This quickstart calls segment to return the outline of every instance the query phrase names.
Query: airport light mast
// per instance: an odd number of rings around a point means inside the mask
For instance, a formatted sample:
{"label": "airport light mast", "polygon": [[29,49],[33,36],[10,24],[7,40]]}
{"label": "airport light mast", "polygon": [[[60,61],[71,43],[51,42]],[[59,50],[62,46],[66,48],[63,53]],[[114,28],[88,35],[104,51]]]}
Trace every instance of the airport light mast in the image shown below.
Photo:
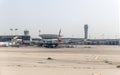
{"label": "airport light mast", "polygon": [[18,29],[16,27],[15,31],[15,35],[17,35],[17,33]]}
{"label": "airport light mast", "polygon": [[11,35],[12,37],[12,33],[13,29],[11,27],[10,32],[11,30]]}
{"label": "airport light mast", "polygon": [[40,35],[41,31],[40,29],[39,31],[39,35]]}

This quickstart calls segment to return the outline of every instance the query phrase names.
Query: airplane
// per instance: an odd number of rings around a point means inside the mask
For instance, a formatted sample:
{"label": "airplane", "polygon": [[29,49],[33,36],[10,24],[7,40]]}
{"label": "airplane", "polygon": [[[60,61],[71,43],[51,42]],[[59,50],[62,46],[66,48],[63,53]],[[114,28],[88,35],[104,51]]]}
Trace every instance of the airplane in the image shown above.
{"label": "airplane", "polygon": [[43,47],[50,48],[58,48],[61,43],[62,39],[61,41],[61,30],[60,28],[58,36],[57,34],[44,34],[38,35],[42,38],[41,42],[41,46]]}
{"label": "airplane", "polygon": [[14,47],[19,47],[20,45],[21,42],[22,44],[22,39],[20,39],[16,36],[12,38],[14,39],[11,40],[11,46]]}
{"label": "airplane", "polygon": [[9,46],[9,42],[0,42],[0,47],[8,47]]}

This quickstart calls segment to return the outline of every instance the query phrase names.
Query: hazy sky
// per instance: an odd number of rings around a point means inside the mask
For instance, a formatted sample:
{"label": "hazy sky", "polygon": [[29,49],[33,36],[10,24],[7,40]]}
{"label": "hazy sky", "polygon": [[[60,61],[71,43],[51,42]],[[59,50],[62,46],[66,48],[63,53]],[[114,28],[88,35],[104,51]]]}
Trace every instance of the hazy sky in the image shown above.
{"label": "hazy sky", "polygon": [[[24,29],[28,29],[33,37],[35,37],[38,35],[38,31],[41,30],[41,33],[53,33],[58,34],[60,27],[62,30],[62,35],[65,37],[80,37],[82,38],[84,34],[83,28],[84,24],[88,24],[89,26],[89,37],[92,38],[118,38],[119,34],[119,5],[118,0],[0,0],[0,34],[10,34],[10,30],[8,29],[13,28],[13,29],[17,28],[19,29],[17,33],[18,34],[22,34]],[[15,32],[16,31],[12,32],[15,33]],[[103,35],[104,33],[104,37]]]}

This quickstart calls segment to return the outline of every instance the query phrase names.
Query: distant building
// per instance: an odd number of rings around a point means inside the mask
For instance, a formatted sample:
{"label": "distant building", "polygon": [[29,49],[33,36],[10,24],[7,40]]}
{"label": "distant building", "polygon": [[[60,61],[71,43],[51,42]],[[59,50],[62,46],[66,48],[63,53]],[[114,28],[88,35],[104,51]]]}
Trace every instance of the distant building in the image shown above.
{"label": "distant building", "polygon": [[84,39],[85,38],[61,38],[63,44],[67,44],[76,45],[81,45],[85,43],[83,43]]}
{"label": "distant building", "polygon": [[11,42],[14,37],[18,37],[18,39],[22,39],[22,43],[25,44],[30,44],[30,39],[31,37],[30,36],[20,35],[0,35],[0,42]]}
{"label": "distant building", "polygon": [[58,39],[59,37],[59,35],[55,34],[40,34],[42,35],[38,35],[43,39]]}
{"label": "distant building", "polygon": [[[84,38],[62,38],[62,42],[63,44],[72,44],[72,45],[120,45],[119,41],[120,41],[120,39],[88,39],[86,41],[84,40]],[[84,42],[85,41],[85,42]]]}
{"label": "distant building", "polygon": [[119,41],[120,39],[88,39],[86,43],[86,45],[119,45]]}
{"label": "distant building", "polygon": [[41,38],[32,38],[31,44],[33,45],[42,46],[43,44],[43,42]]}
{"label": "distant building", "polygon": [[28,30],[24,30],[24,34],[25,36],[29,36],[29,31]]}

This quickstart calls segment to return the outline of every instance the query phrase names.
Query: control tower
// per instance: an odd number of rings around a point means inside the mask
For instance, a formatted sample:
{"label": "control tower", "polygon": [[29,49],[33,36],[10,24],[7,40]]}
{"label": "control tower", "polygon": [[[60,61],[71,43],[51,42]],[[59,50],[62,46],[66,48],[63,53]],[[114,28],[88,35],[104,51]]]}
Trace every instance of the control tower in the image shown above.
{"label": "control tower", "polygon": [[88,39],[88,24],[85,24],[84,27],[84,39]]}
{"label": "control tower", "polygon": [[29,31],[28,30],[24,30],[24,35],[27,36],[29,35]]}

